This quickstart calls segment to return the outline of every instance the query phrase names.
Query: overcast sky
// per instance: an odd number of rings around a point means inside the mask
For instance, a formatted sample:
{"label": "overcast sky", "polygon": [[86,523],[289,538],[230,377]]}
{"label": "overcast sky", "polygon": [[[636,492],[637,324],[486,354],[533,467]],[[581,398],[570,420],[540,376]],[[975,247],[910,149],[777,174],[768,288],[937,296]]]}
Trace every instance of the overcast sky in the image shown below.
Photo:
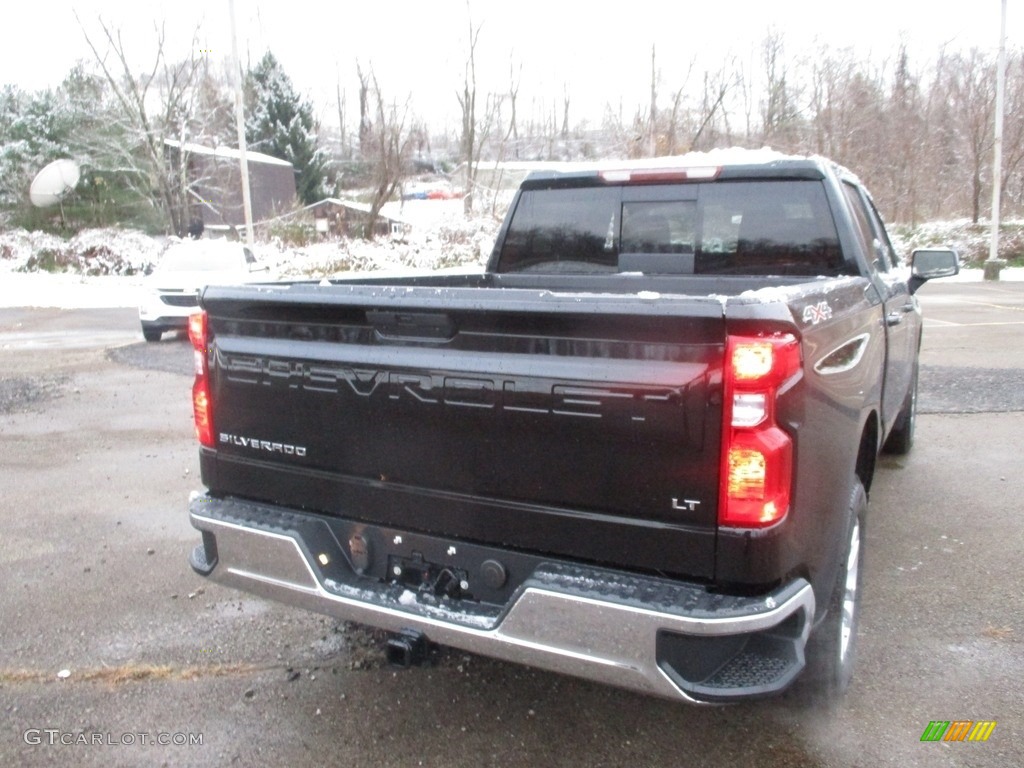
{"label": "overcast sky", "polygon": [[[822,43],[834,48],[850,46],[879,62],[891,58],[901,40],[912,50],[911,66],[931,64],[939,49],[979,47],[994,52],[998,47],[1000,0],[860,0],[850,3],[804,0],[635,0],[613,5],[552,0],[471,0],[473,23],[481,25],[477,61],[480,92],[508,89],[510,60],[519,72],[521,105],[528,110],[530,99],[559,100],[567,88],[575,115],[600,113],[603,104],[623,102],[628,114],[649,96],[651,45],[656,45],[660,81],[664,94],[681,86],[690,59],[697,55],[697,67],[717,67],[728,53],[756,63],[758,44],[771,28],[783,33],[788,55],[809,53]],[[240,55],[255,62],[269,47],[298,88],[316,103],[322,120],[336,123],[335,88],[339,78],[351,105],[356,89],[355,60],[373,68],[388,99],[412,95],[413,109],[446,116],[453,128],[459,111],[455,97],[467,52],[467,3],[463,0],[388,0],[384,2],[331,2],[235,0]],[[29,0],[6,6],[0,41],[0,81],[33,90],[57,85],[78,59],[91,59],[76,13],[93,39],[100,41],[99,17],[121,30],[130,58],[140,69],[153,62],[154,22],[166,22],[168,46],[176,55],[187,55],[194,25],[201,24],[199,48],[220,63],[230,55],[228,0],[176,0],[172,3],[102,0],[70,2]],[[1010,0],[1007,23],[1008,46],[1018,46],[1024,37],[1024,9]]]}

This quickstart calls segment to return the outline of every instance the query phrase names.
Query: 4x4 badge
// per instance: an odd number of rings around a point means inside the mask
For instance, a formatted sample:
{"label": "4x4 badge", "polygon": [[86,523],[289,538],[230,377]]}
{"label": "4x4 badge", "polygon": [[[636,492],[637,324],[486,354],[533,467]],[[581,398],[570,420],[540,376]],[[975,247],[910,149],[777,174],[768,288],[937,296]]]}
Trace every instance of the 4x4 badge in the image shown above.
{"label": "4x4 badge", "polygon": [[833,311],[827,301],[822,301],[815,305],[809,305],[804,308],[802,316],[803,321],[815,325],[832,317]]}

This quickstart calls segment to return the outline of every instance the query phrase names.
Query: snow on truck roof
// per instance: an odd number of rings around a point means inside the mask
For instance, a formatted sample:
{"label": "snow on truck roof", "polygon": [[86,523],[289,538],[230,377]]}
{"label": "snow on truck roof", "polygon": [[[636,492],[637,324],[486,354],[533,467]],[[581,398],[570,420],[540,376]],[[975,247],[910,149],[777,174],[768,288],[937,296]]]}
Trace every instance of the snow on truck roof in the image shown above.
{"label": "snow on truck roof", "polygon": [[528,178],[532,180],[547,179],[568,175],[580,177],[599,174],[609,181],[616,180],[621,174],[624,181],[630,172],[690,172],[690,178],[713,177],[715,172],[725,167],[739,167],[764,166],[783,163],[791,167],[821,168],[827,165],[834,167],[838,172],[853,175],[826,159],[818,156],[797,155],[787,154],[768,148],[752,149],[733,147],[678,155],[635,159],[567,162],[533,163]]}

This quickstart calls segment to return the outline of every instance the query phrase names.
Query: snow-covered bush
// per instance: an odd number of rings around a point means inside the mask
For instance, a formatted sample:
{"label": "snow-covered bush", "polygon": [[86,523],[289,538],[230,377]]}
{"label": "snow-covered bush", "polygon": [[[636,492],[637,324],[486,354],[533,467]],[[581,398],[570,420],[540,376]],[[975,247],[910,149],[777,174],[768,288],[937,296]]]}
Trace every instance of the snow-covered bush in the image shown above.
{"label": "snow-covered bush", "polygon": [[68,272],[87,275],[131,275],[141,272],[148,272],[164,248],[165,242],[135,230],[106,228],[84,230],[67,240],[49,233],[16,229],[0,233],[0,269],[7,271],[34,272]]}
{"label": "snow-covered bush", "polygon": [[[969,219],[926,223],[913,227],[897,225],[890,228],[890,235],[895,249],[907,258],[915,248],[950,247],[957,251],[963,265],[978,266],[989,257],[991,226],[989,222],[972,223]],[[999,257],[1015,265],[1024,265],[1024,221],[1009,221],[1000,224]]]}

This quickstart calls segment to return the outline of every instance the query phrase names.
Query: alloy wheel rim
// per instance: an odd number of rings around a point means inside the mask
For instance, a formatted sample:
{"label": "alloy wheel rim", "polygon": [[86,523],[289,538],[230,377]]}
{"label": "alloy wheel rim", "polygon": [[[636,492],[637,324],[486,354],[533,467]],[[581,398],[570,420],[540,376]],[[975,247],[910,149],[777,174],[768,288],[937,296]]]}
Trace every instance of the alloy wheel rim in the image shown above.
{"label": "alloy wheel rim", "polygon": [[843,600],[842,605],[842,616],[840,624],[840,661],[845,664],[850,651],[856,626],[856,600],[858,587],[860,538],[860,527],[859,520],[855,520],[851,534],[849,545],[849,552],[846,563]]}
{"label": "alloy wheel rim", "polygon": [[912,437],[916,424],[916,404],[918,392],[917,380],[915,376],[911,397],[910,411],[909,416],[908,432]]}

